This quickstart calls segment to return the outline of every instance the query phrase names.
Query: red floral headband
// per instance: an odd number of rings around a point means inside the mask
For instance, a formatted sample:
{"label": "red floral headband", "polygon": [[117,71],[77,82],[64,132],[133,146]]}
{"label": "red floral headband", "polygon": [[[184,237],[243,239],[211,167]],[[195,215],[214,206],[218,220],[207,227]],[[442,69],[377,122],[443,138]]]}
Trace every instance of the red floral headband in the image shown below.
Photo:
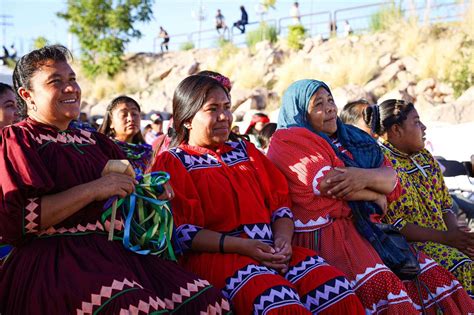
{"label": "red floral headband", "polygon": [[226,88],[228,92],[230,92],[232,88],[232,85],[228,77],[221,75],[211,75],[209,76],[217,81]]}

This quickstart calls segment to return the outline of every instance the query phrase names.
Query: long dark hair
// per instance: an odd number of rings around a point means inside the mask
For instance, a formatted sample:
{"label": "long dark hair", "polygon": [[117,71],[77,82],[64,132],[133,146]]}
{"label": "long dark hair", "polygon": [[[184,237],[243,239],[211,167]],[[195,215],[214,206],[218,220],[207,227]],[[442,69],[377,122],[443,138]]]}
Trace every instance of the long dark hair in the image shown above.
{"label": "long dark hair", "polygon": [[171,141],[170,147],[175,147],[189,140],[189,131],[184,126],[185,123],[192,119],[195,115],[203,106],[211,90],[218,88],[222,89],[230,100],[229,94],[226,88],[218,81],[213,78],[203,75],[192,75],[180,82],[174,93],[173,100],[173,128],[175,133]]}
{"label": "long dark hair", "polygon": [[[138,109],[141,113],[141,109],[137,101],[132,98],[128,96],[123,95],[121,96],[115,97],[107,107],[104,119],[101,125],[98,129],[98,132],[104,134],[109,137],[114,138],[115,134],[114,130],[110,127],[112,122],[112,112],[119,104],[130,103],[134,104]],[[140,130],[132,139],[132,143],[136,144],[140,144],[145,143],[145,141]]]}
{"label": "long dark hair", "polygon": [[31,91],[31,78],[40,67],[50,60],[63,62],[67,62],[72,59],[72,54],[67,48],[61,45],[49,45],[51,46],[46,46],[40,49],[34,50],[23,56],[17,61],[13,74],[13,83],[16,94],[19,111],[19,115],[22,119],[27,117],[27,103],[22,99],[18,93],[18,89],[22,87]]}
{"label": "long dark hair", "polygon": [[401,100],[390,99],[383,102],[379,105],[370,106],[364,109],[363,116],[365,123],[369,125],[374,133],[380,136],[386,133],[393,125],[398,124],[402,124],[407,118],[409,113],[415,108],[412,103]]}

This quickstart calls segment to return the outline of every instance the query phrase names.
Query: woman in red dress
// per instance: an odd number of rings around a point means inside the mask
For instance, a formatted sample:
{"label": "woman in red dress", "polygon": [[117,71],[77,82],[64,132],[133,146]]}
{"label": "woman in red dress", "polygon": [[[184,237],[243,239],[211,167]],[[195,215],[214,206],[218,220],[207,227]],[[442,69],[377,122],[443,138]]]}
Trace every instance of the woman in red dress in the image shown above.
{"label": "woman in red dress", "polygon": [[[101,223],[101,218],[105,201],[116,194],[122,198],[134,190],[135,179],[123,174],[113,173],[100,177],[105,165],[110,159],[125,159],[124,155],[116,145],[104,135],[67,127],[79,115],[81,91],[74,72],[68,63],[69,51],[63,46],[48,46],[23,56],[17,63],[14,73],[15,88],[22,100],[21,107],[23,114],[28,116],[25,120],[2,130],[2,141],[0,145],[0,241],[15,246],[0,272],[0,314],[158,314],[176,312],[183,314],[225,313],[230,304],[207,281],[199,279],[170,261],[166,261],[154,256],[142,256],[127,250],[119,241],[108,241],[106,234],[111,222]],[[114,227],[117,236],[123,229],[123,220],[118,212]]]}
{"label": "woman in red dress", "polygon": [[[268,156],[287,177],[294,210],[296,231],[293,243],[315,250],[331,264],[341,269],[352,283],[368,314],[419,314],[423,307],[414,281],[401,281],[383,262],[369,242],[359,234],[354,223],[351,207],[360,206],[370,208],[371,204],[362,201],[374,202],[386,209],[387,199],[395,199],[399,194],[396,173],[384,158],[379,146],[369,135],[355,127],[342,124],[337,117],[337,109],[330,91],[325,83],[314,80],[302,80],[294,83],[285,91],[277,129],[271,140]],[[454,276],[420,252],[419,261],[422,270],[418,278],[426,285],[421,290],[424,306],[429,314],[435,314],[440,308],[447,314],[466,314],[474,311],[474,304]],[[373,213],[374,220],[378,213]]]}
{"label": "woman in red dress", "polygon": [[291,246],[293,227],[292,213],[289,207],[287,183],[282,174],[249,142],[237,139],[229,139],[232,120],[228,90],[221,84],[221,80],[195,74],[183,80],[176,89],[173,100],[174,127],[176,134],[171,144],[171,149],[157,157],[152,170],[166,169],[170,174],[175,197],[172,202],[174,220],[176,224],[178,241],[184,253],[180,260],[182,266],[208,280],[230,299],[237,314],[312,314],[362,314],[362,307],[342,273],[328,264],[311,250]]}

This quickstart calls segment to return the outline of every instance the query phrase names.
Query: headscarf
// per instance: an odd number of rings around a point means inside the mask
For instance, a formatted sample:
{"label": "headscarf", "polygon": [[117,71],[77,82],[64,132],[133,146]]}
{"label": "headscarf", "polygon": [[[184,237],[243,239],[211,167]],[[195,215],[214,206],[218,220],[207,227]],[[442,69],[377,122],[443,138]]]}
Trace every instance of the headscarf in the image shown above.
{"label": "headscarf", "polygon": [[383,162],[383,153],[375,140],[368,134],[356,127],[344,124],[338,117],[336,136],[341,145],[352,154],[353,159],[343,153],[334,145],[329,136],[321,132],[317,131],[312,127],[307,115],[310,99],[316,93],[319,88],[324,88],[331,94],[329,87],[321,81],[305,79],[294,82],[284,93],[280,110],[277,129],[284,129],[292,127],[302,127],[307,129],[326,140],[332,147],[337,156],[343,161],[346,166],[365,168],[377,168],[381,166]]}

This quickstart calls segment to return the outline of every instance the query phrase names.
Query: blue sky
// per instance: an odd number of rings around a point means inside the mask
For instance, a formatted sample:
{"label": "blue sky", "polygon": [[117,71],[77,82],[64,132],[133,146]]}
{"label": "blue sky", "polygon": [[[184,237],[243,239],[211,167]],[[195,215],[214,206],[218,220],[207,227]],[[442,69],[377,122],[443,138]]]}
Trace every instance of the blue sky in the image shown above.
{"label": "blue sky", "polygon": [[[56,12],[64,10],[66,6],[66,0],[0,0],[0,15],[9,15],[13,17],[5,20],[15,25],[6,27],[5,34],[0,28],[0,44],[9,44],[14,43],[19,53],[26,52],[30,49],[34,38],[44,36],[54,43],[68,44],[67,24],[62,20],[56,17]],[[189,33],[198,30],[198,22],[192,15],[198,11],[200,0],[156,0],[154,6],[154,18],[150,23],[138,26],[144,35],[141,39],[132,41],[129,45],[127,50],[133,52],[143,51],[148,52],[153,51],[153,41],[156,36],[160,25],[164,27],[170,35]],[[244,5],[247,9],[250,21],[258,21],[259,17],[256,13],[255,9],[259,2],[258,0],[248,0],[236,1],[232,0],[218,1],[202,0],[206,19],[202,24],[202,29],[212,29],[214,25],[214,18],[216,10],[220,7],[225,17],[228,25],[240,18],[239,6]],[[342,1],[300,0],[300,7],[301,14],[326,11],[333,11],[338,9],[380,2],[375,0],[348,0]],[[266,18],[275,20],[289,15],[289,11],[293,1],[284,0],[277,0],[276,9],[270,10]],[[172,38],[172,42],[185,41],[186,36]],[[443,0],[438,0],[434,3],[447,2]],[[326,21],[321,23],[326,29]],[[211,31],[208,35],[215,36]],[[418,3],[424,2],[419,0]]]}

